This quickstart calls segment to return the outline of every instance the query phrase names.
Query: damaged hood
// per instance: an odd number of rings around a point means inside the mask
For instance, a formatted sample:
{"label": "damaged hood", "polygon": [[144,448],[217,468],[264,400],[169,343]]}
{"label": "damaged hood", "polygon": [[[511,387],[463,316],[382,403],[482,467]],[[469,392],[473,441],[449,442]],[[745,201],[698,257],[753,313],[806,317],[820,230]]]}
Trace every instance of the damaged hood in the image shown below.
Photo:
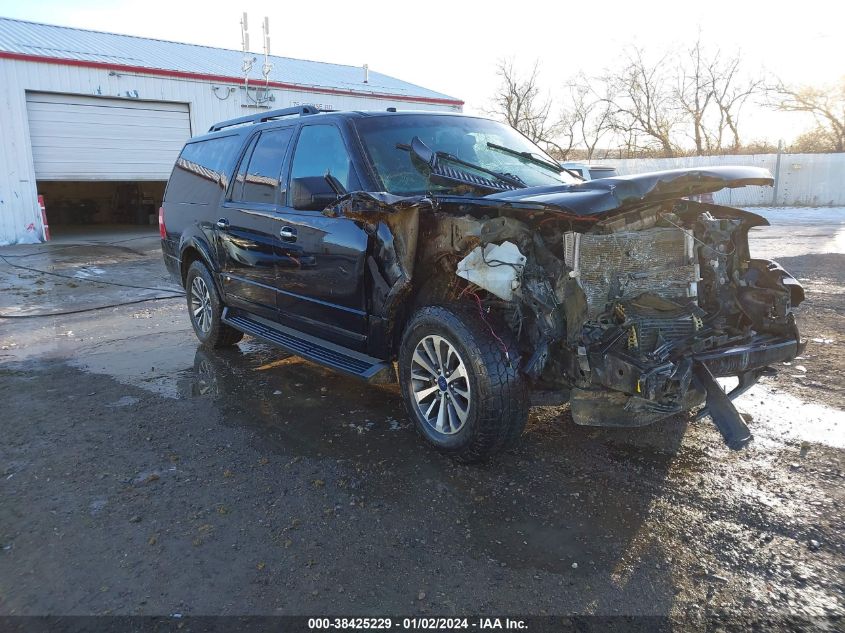
{"label": "damaged hood", "polygon": [[642,204],[676,199],[695,195],[715,192],[724,188],[737,188],[751,185],[773,186],[773,177],[767,169],[755,167],[726,166],[689,169],[678,169],[587,181],[570,185],[560,185],[526,188],[506,191],[488,195],[484,199],[516,204],[532,204],[558,208],[577,215],[595,215],[628,208]]}

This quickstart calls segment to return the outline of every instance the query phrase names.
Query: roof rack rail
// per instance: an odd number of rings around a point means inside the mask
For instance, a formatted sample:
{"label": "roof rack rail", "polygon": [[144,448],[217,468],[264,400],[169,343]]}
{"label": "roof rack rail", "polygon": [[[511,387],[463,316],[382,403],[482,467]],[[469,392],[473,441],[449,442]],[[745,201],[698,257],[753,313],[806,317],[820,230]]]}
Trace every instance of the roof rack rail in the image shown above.
{"label": "roof rack rail", "polygon": [[210,127],[209,132],[213,132],[221,130],[228,127],[245,124],[257,124],[281,117],[297,115],[302,116],[317,114],[322,111],[312,105],[304,105],[287,108],[267,111],[220,122],[215,124]]}

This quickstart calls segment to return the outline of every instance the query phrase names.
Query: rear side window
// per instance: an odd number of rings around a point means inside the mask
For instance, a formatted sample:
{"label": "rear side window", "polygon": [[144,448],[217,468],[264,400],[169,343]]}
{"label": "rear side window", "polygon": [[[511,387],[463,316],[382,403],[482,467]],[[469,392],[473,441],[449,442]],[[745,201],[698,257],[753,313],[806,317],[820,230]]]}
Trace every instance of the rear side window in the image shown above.
{"label": "rear side window", "polygon": [[272,204],[277,202],[276,196],[279,188],[282,166],[293,131],[289,128],[284,128],[262,132],[257,141],[253,141],[245,154],[238,171],[232,195],[233,200],[246,202]]}
{"label": "rear side window", "polygon": [[290,179],[323,176],[330,172],[349,192],[360,188],[351,165],[350,158],[338,128],[332,125],[310,125],[302,128],[294,155]]}
{"label": "rear side window", "polygon": [[185,146],[175,164],[167,190],[168,201],[173,202],[200,204],[211,204],[218,201],[221,192],[227,188],[229,170],[240,143],[239,136],[228,136],[189,143]]}

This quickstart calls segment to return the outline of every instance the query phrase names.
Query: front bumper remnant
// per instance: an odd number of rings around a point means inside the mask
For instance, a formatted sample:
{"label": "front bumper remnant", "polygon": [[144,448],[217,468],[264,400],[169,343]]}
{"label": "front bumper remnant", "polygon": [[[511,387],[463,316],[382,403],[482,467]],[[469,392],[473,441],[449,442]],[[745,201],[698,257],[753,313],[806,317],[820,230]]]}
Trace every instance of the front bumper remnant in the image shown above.
{"label": "front bumper remnant", "polygon": [[[656,389],[643,389],[644,375],[632,378],[637,389],[608,389],[605,379],[602,388],[576,388],[572,390],[571,404],[574,421],[579,425],[625,427],[642,426],[705,404],[696,417],[710,416],[729,447],[734,450],[742,449],[753,438],[742,416],[733,405],[732,400],[755,384],[762,375],[774,372],[770,365],[793,359],[803,351],[805,343],[795,338],[785,338],[766,335],[757,335],[746,343],[719,348],[689,355],[678,361],[667,363],[671,367],[663,373],[677,375],[677,368],[691,363],[691,379],[669,399],[657,395],[667,383],[660,383]],[[738,387],[726,394],[715,377],[739,377]],[[605,357],[608,371],[594,373],[594,377],[605,376],[617,373],[610,354]],[[620,376],[632,367],[626,367]]]}
{"label": "front bumper remnant", "polygon": [[754,369],[768,366],[778,362],[790,360],[801,354],[806,347],[806,343],[797,339],[786,339],[778,337],[763,335],[757,335],[747,343],[735,346],[711,350],[693,355],[694,360],[704,364],[713,375],[717,377],[735,376]]}

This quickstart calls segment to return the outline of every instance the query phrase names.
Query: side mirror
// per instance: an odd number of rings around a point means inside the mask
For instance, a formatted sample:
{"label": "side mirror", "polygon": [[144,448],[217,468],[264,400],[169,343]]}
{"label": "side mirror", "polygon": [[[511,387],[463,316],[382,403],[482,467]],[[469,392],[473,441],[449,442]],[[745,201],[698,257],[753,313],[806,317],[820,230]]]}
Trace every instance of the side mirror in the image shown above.
{"label": "side mirror", "polygon": [[299,210],[311,210],[320,211],[333,203],[337,200],[338,196],[332,189],[324,176],[296,178],[291,181],[291,190],[292,208]]}

